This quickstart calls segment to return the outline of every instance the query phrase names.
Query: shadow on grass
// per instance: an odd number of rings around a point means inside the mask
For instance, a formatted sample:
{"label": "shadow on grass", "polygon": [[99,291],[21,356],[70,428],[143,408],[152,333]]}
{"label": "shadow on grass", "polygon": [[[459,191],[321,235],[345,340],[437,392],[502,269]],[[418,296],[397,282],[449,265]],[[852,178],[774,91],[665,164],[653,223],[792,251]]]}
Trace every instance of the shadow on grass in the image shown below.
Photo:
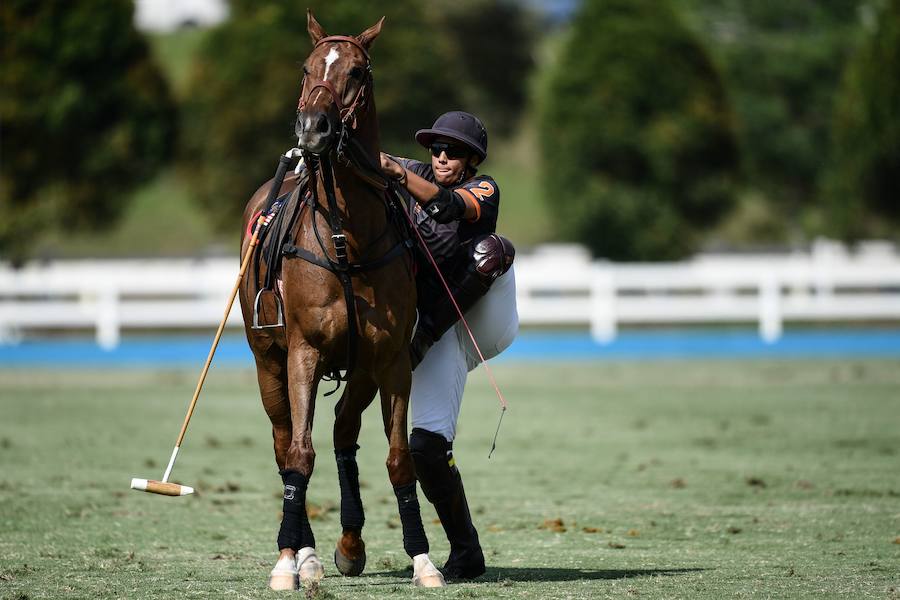
{"label": "shadow on grass", "polygon": [[[602,570],[598,569],[503,567],[488,568],[486,573],[472,582],[477,583],[487,583],[501,581],[532,582],[550,582],[592,580],[612,580],[656,576],[674,576],[688,573],[701,572],[708,569],[702,568],[614,569]],[[367,573],[370,577],[410,578],[412,574],[411,568],[407,569]]]}
{"label": "shadow on grass", "polygon": [[626,579],[639,577],[660,576],[672,576],[688,573],[704,571],[704,568],[640,569],[584,569],[562,568],[512,568],[501,567],[497,568],[488,568],[486,573],[476,581],[561,581]]}

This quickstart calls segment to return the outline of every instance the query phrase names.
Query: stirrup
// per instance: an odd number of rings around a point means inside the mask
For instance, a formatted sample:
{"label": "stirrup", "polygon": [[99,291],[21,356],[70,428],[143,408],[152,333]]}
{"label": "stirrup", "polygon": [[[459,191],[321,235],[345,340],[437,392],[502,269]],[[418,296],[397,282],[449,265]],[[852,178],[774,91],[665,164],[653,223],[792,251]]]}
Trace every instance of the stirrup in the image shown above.
{"label": "stirrup", "polygon": [[[272,289],[264,288],[259,290],[255,298],[253,308],[253,320],[251,329],[256,330],[275,328],[284,326],[283,307],[282,302],[278,295]],[[276,316],[276,323],[259,325],[259,310],[261,302],[261,298],[264,292],[271,292],[274,296],[277,311]]]}

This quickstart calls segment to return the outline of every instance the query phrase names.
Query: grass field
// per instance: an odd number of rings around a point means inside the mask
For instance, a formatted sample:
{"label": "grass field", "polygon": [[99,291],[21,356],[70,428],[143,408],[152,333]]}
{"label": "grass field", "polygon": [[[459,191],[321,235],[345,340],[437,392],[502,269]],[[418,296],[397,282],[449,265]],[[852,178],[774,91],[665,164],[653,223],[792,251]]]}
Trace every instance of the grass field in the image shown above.
{"label": "grass field", "polygon": [[[493,459],[486,458],[498,411],[483,374],[471,377],[456,450],[489,563],[488,573],[478,581],[431,592],[412,589],[393,498],[383,464],[386,448],[376,410],[367,414],[360,451],[369,563],[362,578],[339,578],[329,559],[318,598],[450,597],[455,598],[715,598],[735,597],[900,598],[900,369],[889,361],[725,362],[602,362],[578,365],[500,364],[495,372],[511,403]],[[268,427],[249,371],[213,370],[175,470],[175,477],[199,488],[197,496],[175,499],[128,491],[131,476],[159,478],[174,441],[197,373],[189,371],[0,372],[0,598],[266,598],[280,595],[265,589],[266,575],[276,555],[274,543],[280,508],[280,482],[273,464]],[[336,475],[329,442],[331,398],[322,398],[316,424],[317,468],[309,492],[320,553],[327,559],[339,533]],[[445,559],[447,547],[430,507],[424,513],[435,562]]]}

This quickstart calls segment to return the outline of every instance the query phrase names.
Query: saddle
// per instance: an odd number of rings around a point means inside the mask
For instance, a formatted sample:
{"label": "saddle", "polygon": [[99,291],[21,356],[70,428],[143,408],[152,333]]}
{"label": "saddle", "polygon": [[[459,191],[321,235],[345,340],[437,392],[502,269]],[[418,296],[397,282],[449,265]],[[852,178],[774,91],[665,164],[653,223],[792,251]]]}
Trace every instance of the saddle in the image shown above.
{"label": "saddle", "polygon": [[[281,251],[282,246],[292,240],[290,235],[308,203],[303,201],[310,193],[308,171],[303,170],[298,179],[298,183],[294,190],[278,197],[268,206],[264,206],[261,212],[266,215],[267,225],[263,227],[254,257],[252,281],[254,286],[252,290],[254,296],[252,329],[270,329],[284,326],[283,309],[283,302],[277,280],[280,273],[283,255]],[[271,298],[275,308],[275,315],[267,315],[265,309],[269,304],[266,300],[267,296]],[[249,222],[255,223],[255,218]]]}
{"label": "saddle", "polygon": [[[399,241],[380,257],[371,260],[353,263],[349,261],[340,215],[334,196],[334,187],[330,163],[327,159],[307,157],[308,170],[304,169],[294,190],[273,200],[271,205],[263,208],[266,219],[255,256],[253,277],[255,296],[252,329],[266,329],[284,327],[283,298],[276,282],[284,257],[299,258],[332,272],[339,280],[343,289],[348,319],[348,343],[345,374],[336,369],[326,378],[339,382],[348,380],[355,364],[357,340],[359,333],[351,275],[380,268],[406,253],[411,257],[411,264],[415,264],[413,255],[416,245],[408,216],[403,213],[408,209],[399,199],[396,183],[386,181],[380,173],[358,168],[357,173],[366,181],[382,190],[387,224],[383,232],[371,245],[393,232],[398,235]],[[312,211],[322,213],[331,230],[330,239],[334,248],[332,257],[313,217],[310,222],[319,244],[319,253],[295,245],[291,234],[307,206]],[[323,178],[328,206],[318,200],[315,182],[317,178],[311,178],[309,173],[317,170]],[[271,297],[276,315],[262,314],[267,305],[266,297]],[[261,278],[262,265],[266,271]]]}

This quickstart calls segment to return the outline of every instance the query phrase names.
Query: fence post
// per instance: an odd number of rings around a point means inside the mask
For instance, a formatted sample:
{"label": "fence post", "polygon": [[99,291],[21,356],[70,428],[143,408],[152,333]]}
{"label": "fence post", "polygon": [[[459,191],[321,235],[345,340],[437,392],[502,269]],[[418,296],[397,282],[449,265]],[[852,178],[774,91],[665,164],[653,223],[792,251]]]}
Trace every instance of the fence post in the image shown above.
{"label": "fence post", "polygon": [[105,350],[113,350],[120,342],[119,295],[117,288],[112,284],[105,284],[97,293],[97,308],[96,339],[99,346]]}
{"label": "fence post", "polygon": [[616,295],[614,272],[612,265],[608,263],[595,262],[591,265],[589,286],[590,294],[590,324],[591,334],[594,340],[600,343],[608,343],[614,340],[617,334]]}
{"label": "fence post", "polygon": [[772,343],[778,340],[782,333],[781,298],[780,283],[772,272],[764,274],[759,284],[759,325],[760,335],[765,342]]}

